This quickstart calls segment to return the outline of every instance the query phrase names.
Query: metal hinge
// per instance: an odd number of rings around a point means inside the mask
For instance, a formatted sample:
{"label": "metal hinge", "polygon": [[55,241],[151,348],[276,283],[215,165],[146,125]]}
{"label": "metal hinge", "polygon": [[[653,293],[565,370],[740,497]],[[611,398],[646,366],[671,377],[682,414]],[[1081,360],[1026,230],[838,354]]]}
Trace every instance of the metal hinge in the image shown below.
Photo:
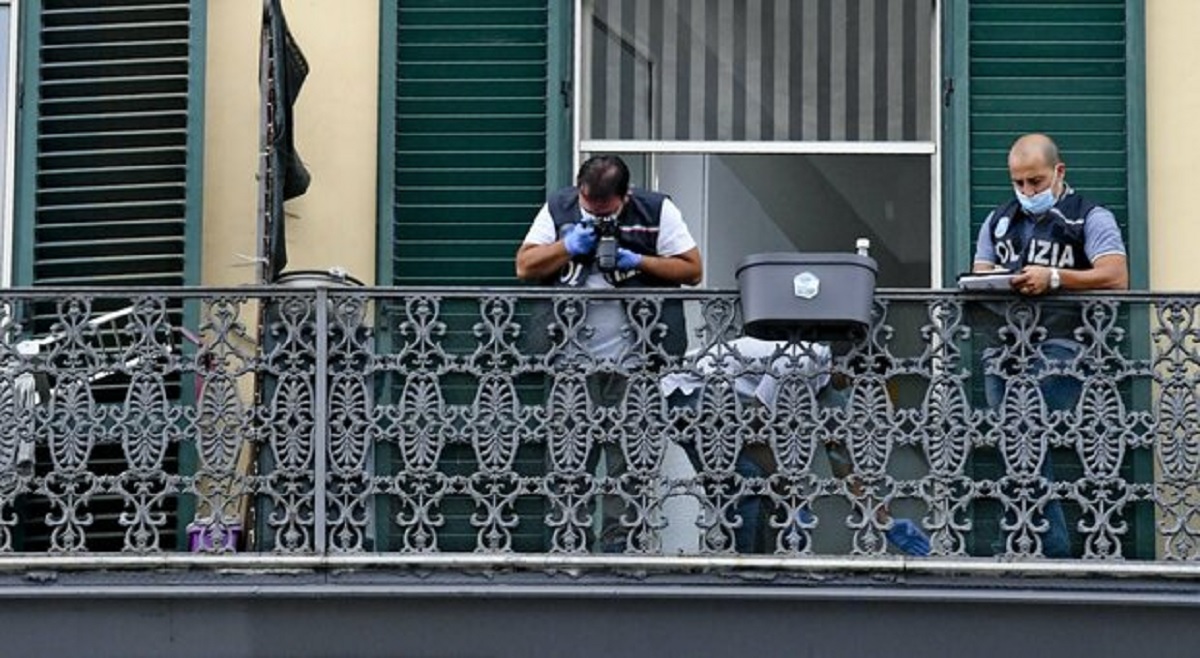
{"label": "metal hinge", "polygon": [[951,101],[951,97],[955,89],[954,84],[954,80],[951,76],[946,78],[944,78],[942,86],[943,104],[944,107],[950,107]]}
{"label": "metal hinge", "polygon": [[571,109],[572,96],[573,89],[572,80],[568,78],[560,81],[560,92],[564,109]]}

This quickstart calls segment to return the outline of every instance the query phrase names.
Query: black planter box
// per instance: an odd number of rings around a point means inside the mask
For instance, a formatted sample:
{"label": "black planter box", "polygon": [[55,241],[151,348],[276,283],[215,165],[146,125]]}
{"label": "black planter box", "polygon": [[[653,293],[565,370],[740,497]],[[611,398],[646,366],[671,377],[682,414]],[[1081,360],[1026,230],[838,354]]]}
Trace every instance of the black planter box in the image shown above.
{"label": "black planter box", "polygon": [[770,340],[850,341],[861,339],[869,328],[878,266],[871,257],[850,253],[818,253],[782,252],[749,255],[738,267],[736,273],[741,299],[745,335]]}

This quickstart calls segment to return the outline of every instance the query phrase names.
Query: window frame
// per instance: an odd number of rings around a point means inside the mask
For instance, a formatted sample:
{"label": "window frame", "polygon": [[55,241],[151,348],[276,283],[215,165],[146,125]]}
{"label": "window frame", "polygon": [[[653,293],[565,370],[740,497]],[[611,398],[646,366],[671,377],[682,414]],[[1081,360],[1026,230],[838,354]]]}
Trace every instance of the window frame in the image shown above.
{"label": "window frame", "polygon": [[7,109],[4,124],[0,129],[4,131],[3,166],[3,199],[0,203],[0,287],[10,288],[13,280],[13,253],[15,234],[14,225],[16,182],[16,166],[17,118],[19,111],[17,89],[19,74],[21,7],[21,0],[0,0],[0,7],[8,7],[9,12],[7,29],[8,41],[6,45],[8,57],[7,68],[7,83],[1,91]]}
{"label": "window frame", "polygon": [[942,287],[944,270],[942,163],[944,157],[943,104],[940,95],[943,77],[943,50],[945,46],[942,24],[947,3],[942,0],[933,0],[930,52],[930,131],[931,140],[915,141],[786,141],[626,140],[584,139],[582,128],[585,97],[585,45],[590,40],[585,37],[585,4],[591,0],[573,0],[573,42],[572,65],[577,83],[573,86],[571,118],[572,170],[577,169],[582,162],[582,153],[650,154],[650,178],[657,181],[656,156],[666,154],[736,154],[759,155],[779,154],[804,155],[929,155],[930,196],[930,282],[933,289]]}

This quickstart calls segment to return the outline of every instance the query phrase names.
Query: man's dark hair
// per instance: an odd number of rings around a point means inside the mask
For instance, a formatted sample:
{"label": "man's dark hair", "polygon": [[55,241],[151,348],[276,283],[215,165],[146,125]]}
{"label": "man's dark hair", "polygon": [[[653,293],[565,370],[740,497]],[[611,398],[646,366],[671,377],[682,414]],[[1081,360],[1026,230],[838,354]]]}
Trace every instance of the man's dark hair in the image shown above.
{"label": "man's dark hair", "polygon": [[597,155],[589,158],[581,166],[577,175],[576,184],[581,191],[586,190],[586,197],[600,199],[608,199],[614,197],[625,197],[628,193],[630,178],[629,169],[622,159],[613,155]]}

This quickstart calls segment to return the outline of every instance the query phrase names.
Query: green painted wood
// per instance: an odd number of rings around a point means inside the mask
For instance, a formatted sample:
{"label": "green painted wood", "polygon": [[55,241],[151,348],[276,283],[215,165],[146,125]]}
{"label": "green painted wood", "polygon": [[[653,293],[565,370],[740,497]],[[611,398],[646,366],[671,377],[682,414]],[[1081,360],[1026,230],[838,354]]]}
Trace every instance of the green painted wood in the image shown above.
{"label": "green painted wood", "polygon": [[22,4],[28,14],[24,68],[26,101],[23,115],[22,168],[28,167],[19,184],[17,283],[23,285],[182,285],[199,283],[199,223],[201,214],[203,50],[204,1],[164,0],[152,4],[95,0],[43,0]]}
{"label": "green painted wood", "polygon": [[[458,187],[475,184],[477,179],[474,173],[468,169],[456,170],[431,170],[421,168],[402,170],[406,186],[422,188],[443,185]],[[489,178],[489,182],[496,186],[503,188],[520,187],[527,183],[531,174],[536,174],[539,169],[535,167],[514,167],[503,171],[493,172]]]}
{"label": "green painted wood", "polygon": [[[22,87],[15,214],[14,279],[18,285],[194,285],[200,282],[200,223],[202,215],[203,103],[207,5],[205,0],[35,0],[21,3]],[[88,511],[96,516],[87,541],[93,550],[121,550],[124,532],[117,522],[120,501],[97,498]],[[195,509],[190,498],[167,496],[162,508],[169,516],[162,547],[184,546],[186,525]],[[46,540],[40,499],[32,497],[22,515],[30,522],[21,534],[25,550],[42,550]],[[87,467],[95,473],[119,472],[125,463],[118,448],[99,446]],[[125,391],[122,383],[99,382],[95,390],[99,402],[122,402]],[[194,397],[193,382],[178,378],[168,382],[168,396],[183,401]],[[198,309],[180,304],[171,311],[171,321],[197,327]],[[186,447],[167,456],[169,468],[190,472],[194,460]],[[45,331],[46,323],[36,306],[30,327],[36,332]],[[97,311],[126,300],[100,300]],[[193,348],[179,345],[185,355]]]}
{"label": "green painted wood", "polygon": [[[382,148],[389,153],[381,160],[390,170],[380,179],[390,186],[382,210],[388,227],[381,281],[402,285],[476,285],[513,283],[513,256],[528,225],[546,193],[550,155],[550,29],[548,0],[392,0],[383,3],[386,54],[382,64],[390,74],[382,110],[390,141]],[[467,229],[477,226],[490,226],[484,236]]]}
{"label": "green painted wood", "polygon": [[[1148,181],[1146,119],[1146,45],[1145,0],[1128,0],[1126,4],[1127,37],[1127,96],[1129,100],[1127,139],[1128,145],[1128,200],[1125,214],[1130,218],[1128,229],[1131,287],[1135,289],[1149,289]],[[1134,348],[1130,356],[1135,359],[1150,359],[1150,318],[1146,308],[1130,311],[1130,343]],[[1142,517],[1131,528],[1131,541],[1139,555],[1154,556],[1157,534],[1153,519],[1156,511],[1147,505],[1141,511]],[[1145,454],[1131,464],[1134,481],[1147,482],[1154,479],[1154,460]],[[1150,408],[1153,400],[1153,391],[1149,383],[1142,382],[1130,392],[1130,401],[1138,408]]]}
{"label": "green painted wood", "polygon": [[1065,76],[1069,78],[1092,77],[1105,78],[1124,77],[1125,64],[1123,60],[1082,60],[1071,58],[1051,58],[996,57],[992,59],[972,62],[972,76],[978,76],[982,80],[988,77],[999,77],[1011,75],[1014,68],[1018,68],[1027,76]]}
{"label": "green painted wood", "polygon": [[[1118,114],[1123,116],[1125,111],[1125,105],[1120,98],[1110,94],[1098,94],[1090,96],[1074,96],[1070,98],[1055,98],[1047,99],[1043,104],[1043,108],[1056,113],[1076,112],[1086,115]],[[980,100],[975,105],[976,111],[983,113],[1009,112],[1013,104],[1021,101],[1021,97],[1017,95],[1011,95],[994,93]]]}
{"label": "green painted wood", "polygon": [[547,125],[546,184],[547,190],[555,190],[570,184],[573,180],[573,166],[574,146],[572,132],[573,50],[573,3],[561,2],[550,2],[548,8],[548,73],[546,83],[548,118]]}
{"label": "green painted wood", "polygon": [[[465,224],[452,224],[462,230],[467,230],[478,236],[478,239],[488,241],[501,241],[510,242],[514,240],[519,240],[523,237],[524,231],[505,224],[469,223]],[[400,227],[397,234],[408,240],[421,241],[444,240],[448,224],[434,224],[410,224]]]}
{"label": "green painted wood", "polygon": [[[569,111],[558,94],[570,63],[570,13],[546,0],[384,0],[381,4],[381,98],[379,282],[397,285],[486,285],[514,283],[513,255],[552,183],[561,180],[569,152]],[[438,537],[440,549],[472,551],[478,540],[469,520],[476,511],[468,498],[449,496],[438,508],[447,520]],[[469,328],[479,320],[475,303],[444,303],[441,317],[449,327],[442,346],[449,351],[472,349],[475,339]],[[444,473],[469,474],[479,468],[469,448],[451,445],[438,468]],[[516,550],[540,550],[543,545],[543,524],[524,522],[516,531]],[[376,517],[381,542],[395,544],[395,506],[386,500],[377,506]],[[460,403],[472,399],[475,382],[444,380],[442,394]],[[518,468],[532,473],[544,468],[541,453],[521,454]],[[392,447],[380,446],[376,461],[392,472],[400,467]],[[521,519],[538,519],[541,500],[520,498]],[[383,350],[391,350],[395,340],[384,320],[376,342]],[[540,383],[520,383],[521,394],[532,401],[543,393]],[[398,396],[399,383],[388,382],[388,389]]]}
{"label": "green painted wood", "polygon": [[968,37],[969,25],[967,8],[965,3],[942,3],[942,63],[943,79],[940,83],[943,116],[941,165],[943,193],[943,219],[942,226],[944,247],[942,277],[944,285],[952,285],[956,275],[970,268],[970,195],[969,126],[970,114],[968,104],[970,89]]}
{"label": "green painted wood", "polygon": [[1092,77],[1084,78],[1068,76],[1056,72],[1034,78],[1011,77],[1007,78],[980,78],[978,82],[986,93],[972,102],[986,99],[993,95],[1014,94],[1022,97],[1039,96],[1045,102],[1061,101],[1062,89],[1066,86],[1070,87],[1071,97],[1093,97],[1097,95],[1118,95],[1124,93],[1125,88],[1124,81],[1119,78],[1098,78]]}
{"label": "green painted wood", "polygon": [[477,5],[467,10],[460,8],[452,8],[434,9],[422,11],[416,8],[410,8],[404,29],[433,26],[493,29],[506,26],[527,27],[544,19],[545,8],[539,4],[528,8],[509,8]]}
{"label": "green painted wood", "polygon": [[[987,211],[1011,194],[1005,158],[1012,141],[1023,132],[1046,131],[1059,142],[1068,166],[1067,180],[1082,192],[1113,209],[1128,207],[1128,96],[1126,90],[1126,8],[1124,0],[1043,3],[1022,1],[974,0],[969,4],[969,144],[971,236],[975,235]],[[1128,232],[1128,214],[1118,213],[1118,222]]]}
{"label": "green painted wood", "polygon": [[[991,209],[1012,195],[1006,160],[1013,139],[1026,132],[1048,132],[1058,141],[1067,165],[1067,180],[1084,194],[1114,211],[1129,246],[1131,273],[1145,272],[1144,119],[1144,60],[1139,50],[1144,34],[1140,1],[1108,0],[1037,2],[1006,0],[971,0],[967,6],[966,39],[950,35],[967,49],[968,117],[954,134],[967,136],[967,143],[956,142],[957,153],[966,155],[970,255],[981,223]],[[1132,528],[1123,550],[1128,557],[1153,555],[1153,511],[1141,507],[1125,511]],[[974,552],[988,555],[998,535],[996,505],[985,501],[974,509]],[[1003,470],[994,455],[981,450],[972,461],[978,477],[999,476]],[[1147,464],[1129,463],[1126,476],[1148,483],[1152,475]],[[1059,470],[1067,477],[1077,477],[1071,454],[1055,454]],[[1147,406],[1147,392],[1126,388],[1123,393],[1142,408]],[[1145,326],[1144,320],[1122,317],[1125,327]],[[1067,505],[1069,521],[1075,512]]]}
{"label": "green painted wood", "polygon": [[473,4],[465,4],[459,0],[404,0],[405,8],[411,11],[434,10],[468,13],[478,12],[480,8],[491,9],[545,9],[545,0],[494,0]]}

